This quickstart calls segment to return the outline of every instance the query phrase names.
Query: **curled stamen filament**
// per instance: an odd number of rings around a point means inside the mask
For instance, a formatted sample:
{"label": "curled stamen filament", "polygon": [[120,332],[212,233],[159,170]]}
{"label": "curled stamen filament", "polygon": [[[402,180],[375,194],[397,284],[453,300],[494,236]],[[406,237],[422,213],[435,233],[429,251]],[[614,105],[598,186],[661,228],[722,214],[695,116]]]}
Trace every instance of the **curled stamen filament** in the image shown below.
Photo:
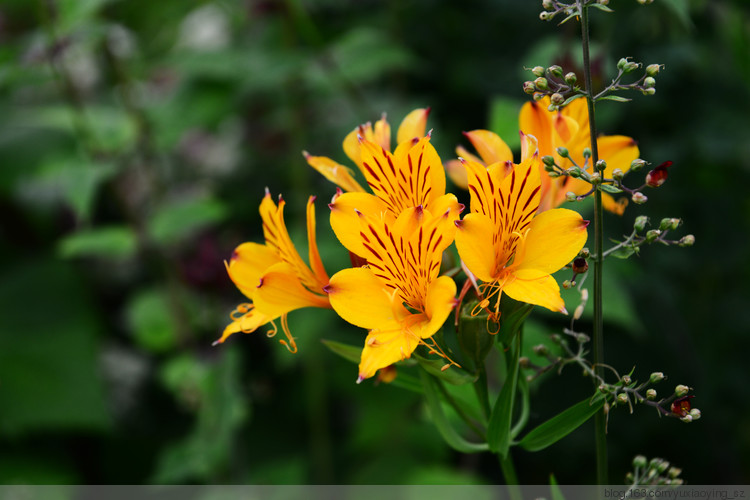
{"label": "curled stamen filament", "polygon": [[297,352],[297,346],[295,341],[290,332],[287,319],[287,315],[283,314],[281,317],[281,321],[282,329],[286,336],[288,341],[282,339],[278,341],[287,348],[293,354]]}

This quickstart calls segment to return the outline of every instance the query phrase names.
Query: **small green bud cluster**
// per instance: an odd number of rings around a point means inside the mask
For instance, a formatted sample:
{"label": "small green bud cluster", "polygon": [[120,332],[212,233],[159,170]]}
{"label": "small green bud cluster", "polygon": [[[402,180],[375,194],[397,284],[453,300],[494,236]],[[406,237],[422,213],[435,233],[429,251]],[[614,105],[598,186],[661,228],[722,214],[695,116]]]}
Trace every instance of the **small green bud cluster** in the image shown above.
{"label": "small green bud cluster", "polygon": [[672,466],[669,462],[661,458],[655,458],[648,460],[644,455],[638,455],[632,460],[633,472],[626,473],[626,481],[633,486],[652,485],[668,485],[677,486],[683,484],[683,480],[678,477],[683,472],[680,468]]}
{"label": "small green bud cluster", "polygon": [[650,4],[654,1],[652,0],[637,0],[638,3],[642,5],[645,5]]}
{"label": "small green bud cluster", "polygon": [[[538,66],[529,69],[534,78],[523,83],[523,91],[527,94],[532,95],[535,101],[539,101],[546,96],[550,97],[549,111],[555,111],[565,105],[567,99],[580,91],[576,86],[577,78],[574,72],[565,73],[562,67],[558,65],[552,65],[548,67]],[[563,5],[551,0],[548,4],[544,4],[545,8],[554,9],[558,9]],[[541,16],[544,20],[547,16],[554,16],[557,11],[550,13],[546,12],[542,12]]]}

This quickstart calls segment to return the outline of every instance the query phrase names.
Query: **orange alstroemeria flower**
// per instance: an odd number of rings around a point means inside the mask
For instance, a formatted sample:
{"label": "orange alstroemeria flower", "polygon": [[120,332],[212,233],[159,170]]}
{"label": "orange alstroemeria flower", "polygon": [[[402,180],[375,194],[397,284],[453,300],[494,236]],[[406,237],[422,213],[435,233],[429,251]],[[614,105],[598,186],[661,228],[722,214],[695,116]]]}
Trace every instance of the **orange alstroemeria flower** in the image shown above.
{"label": "orange alstroemeria flower", "polygon": [[309,198],[307,206],[307,224],[310,267],[303,261],[290,239],[283,217],[284,201],[280,196],[278,206],[273,201],[267,190],[260,207],[265,244],[246,242],[237,247],[226,265],[229,276],[238,288],[252,302],[239,305],[232,315],[232,321],[225,329],[221,337],[214,344],[223,343],[227,337],[236,332],[251,333],[264,324],[272,323],[273,327],[267,335],[272,337],[278,330],[273,321],[281,317],[281,326],[288,340],[279,340],[293,353],[298,349],[287,325],[287,313],[305,307],[331,308],[328,299],[323,289],[329,281],[317,248],[315,233],[314,196]]}
{"label": "orange alstroemeria flower", "polygon": [[[503,292],[515,300],[541,306],[554,311],[566,312],[557,282],[551,275],[571,261],[583,247],[587,238],[587,223],[577,212],[566,209],[552,209],[536,215],[541,197],[540,161],[538,154],[534,154],[508,171],[505,162],[493,163],[487,167],[476,161],[464,160],[471,200],[471,213],[457,222],[456,245],[464,264],[483,284],[479,287],[485,299],[479,304],[489,311],[494,320],[498,320],[500,296]],[[494,309],[490,304],[495,300]]]}
{"label": "orange alstroemeria flower", "polygon": [[[573,165],[571,158],[580,166],[584,165],[583,150],[591,145],[588,115],[586,100],[582,98],[574,100],[560,111],[549,112],[549,98],[545,97],[538,102],[531,101],[524,104],[519,115],[519,128],[523,134],[533,136],[537,139],[540,156],[552,156],[563,169]],[[599,157],[608,163],[603,176],[611,179],[613,170],[619,169],[626,173],[630,168],[631,162],[640,156],[637,144],[632,138],[620,135],[610,136],[600,136],[597,140]],[[500,161],[512,161],[512,153],[503,140],[491,131],[476,130],[465,134],[477,151],[481,160],[459,145],[457,152],[460,157],[487,165]],[[566,176],[551,179],[540,165],[542,186],[539,212],[562,205],[569,191],[581,196],[591,190],[591,185],[581,180]],[[457,161],[445,163],[452,181],[460,187],[467,188],[466,172]],[[602,193],[604,209],[622,215],[627,204],[626,197],[616,201],[608,193]],[[557,147],[565,147],[569,153],[569,158],[562,158],[557,153]]]}
{"label": "orange alstroemeria flower", "polygon": [[[348,228],[361,241],[361,245],[352,245],[348,250],[362,253],[369,263],[365,267],[346,269],[335,274],[326,288],[332,308],[344,319],[355,325],[369,330],[361,357],[358,382],[372,376],[380,369],[411,356],[412,352],[440,329],[455,305],[456,285],[450,277],[438,276],[443,252],[453,241],[455,229],[450,209],[434,216],[420,205],[403,210],[397,217],[383,217],[357,212],[357,224]],[[356,240],[348,237],[342,239],[347,245]],[[436,353],[439,349],[434,343],[430,347]]]}

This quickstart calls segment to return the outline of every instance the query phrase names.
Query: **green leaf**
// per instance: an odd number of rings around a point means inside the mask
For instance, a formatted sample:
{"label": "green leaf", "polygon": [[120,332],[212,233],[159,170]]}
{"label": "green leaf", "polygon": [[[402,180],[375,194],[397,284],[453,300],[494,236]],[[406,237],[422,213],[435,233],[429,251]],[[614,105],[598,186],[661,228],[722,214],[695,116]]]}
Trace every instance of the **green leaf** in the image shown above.
{"label": "green leaf", "polygon": [[126,318],[137,343],[148,351],[157,353],[169,351],[177,344],[177,329],[172,319],[168,297],[161,290],[146,290],[138,293],[129,303],[126,310]]}
{"label": "green leaf", "polygon": [[396,377],[389,385],[397,387],[421,394],[424,393],[422,386],[419,380],[415,377],[411,375],[399,371]]}
{"label": "green leaf", "polygon": [[362,347],[358,346],[354,346],[334,341],[322,339],[321,341],[329,350],[347,360],[356,364],[360,363],[362,351]]}
{"label": "green leaf", "polygon": [[520,147],[520,136],[518,132],[518,114],[524,102],[506,97],[494,97],[490,103],[489,120],[489,129],[499,135],[511,149],[516,149]]}
{"label": "green leaf", "polygon": [[632,100],[630,99],[615,95],[607,95],[605,96],[599,97],[595,100],[598,101],[605,100],[609,100],[617,102],[629,102]]}
{"label": "green leaf", "polygon": [[559,414],[543,423],[528,433],[518,444],[527,451],[539,451],[553,444],[578,428],[603,407],[605,400],[604,396],[598,393],[592,398],[588,398],[563,411]]}
{"label": "green leaf", "polygon": [[460,452],[467,453],[473,453],[487,451],[489,448],[486,443],[473,443],[466,440],[458,434],[448,421],[443,411],[437,385],[441,382],[425,371],[420,371],[420,373],[427,403],[433,421],[442,437],[451,447]]}
{"label": "green leaf", "polygon": [[226,206],[221,202],[210,198],[204,199],[188,199],[167,205],[161,208],[150,221],[149,230],[155,241],[161,244],[168,244],[176,242],[207,226],[218,223],[226,217],[228,213]]}
{"label": "green leaf", "polygon": [[453,385],[461,385],[471,383],[477,380],[477,375],[473,375],[458,367],[452,366],[444,371],[442,369],[446,363],[441,359],[427,359],[415,353],[411,356],[416,359],[425,370],[432,375]]}
{"label": "green leaf", "polygon": [[570,97],[565,100],[561,107],[567,106],[568,104],[577,99],[583,97],[585,97],[585,94],[576,94]]}
{"label": "green leaf", "polygon": [[483,365],[486,357],[491,350],[495,342],[495,336],[489,334],[487,330],[487,314],[483,310],[480,314],[472,315],[471,312],[479,303],[475,300],[465,302],[462,308],[459,319],[458,334],[458,339],[460,348],[466,359],[467,368],[474,370]]}
{"label": "green leaf", "polygon": [[530,313],[534,306],[531,304],[520,302],[510,298],[507,294],[503,294],[501,300],[500,309],[502,313],[501,316],[499,336],[499,341],[506,346],[511,344],[516,334],[520,329],[526,318]]}
{"label": "green leaf", "polygon": [[623,190],[612,185],[606,184],[600,184],[600,189],[605,192],[611,194],[618,194],[623,192]]}
{"label": "green leaf", "polygon": [[559,486],[554,474],[550,474],[550,486],[551,500],[565,500],[565,498],[560,487]]}
{"label": "green leaf", "polygon": [[137,246],[136,237],[130,228],[123,226],[111,226],[107,227],[101,227],[85,231],[80,231],[63,238],[58,244],[58,251],[61,257],[66,258],[88,256],[94,256],[110,258],[125,258],[134,255]]}
{"label": "green leaf", "polygon": [[625,246],[616,250],[608,255],[617,258],[622,259],[626,259],[633,255],[638,253],[638,248],[630,246]]}
{"label": "green leaf", "polygon": [[511,428],[514,406],[515,395],[517,390],[519,367],[518,361],[520,353],[520,349],[521,337],[516,338],[512,347],[513,351],[508,366],[508,376],[495,403],[489,423],[487,437],[490,448],[493,452],[498,453],[504,458],[507,456],[510,445],[511,437]]}
{"label": "green leaf", "polygon": [[590,8],[591,7],[596,8],[605,12],[611,13],[615,12],[612,9],[605,5],[597,3],[588,4]]}

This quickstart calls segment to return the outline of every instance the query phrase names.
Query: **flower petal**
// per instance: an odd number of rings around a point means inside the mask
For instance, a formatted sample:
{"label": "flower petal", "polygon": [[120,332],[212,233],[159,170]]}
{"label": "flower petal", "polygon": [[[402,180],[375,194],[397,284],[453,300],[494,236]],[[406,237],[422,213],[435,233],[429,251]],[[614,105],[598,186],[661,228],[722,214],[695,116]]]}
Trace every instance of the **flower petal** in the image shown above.
{"label": "flower petal", "polygon": [[329,279],[324,267],[318,250],[316,236],[316,227],[315,210],[314,206],[315,196],[310,196],[308,200],[307,209],[307,226],[310,267],[320,285],[327,283]]}
{"label": "flower petal", "polygon": [[397,313],[404,310],[403,305],[394,309],[392,296],[380,280],[367,268],[351,268],[342,270],[335,274],[325,288],[331,305],[338,315],[351,324],[368,329],[376,328],[390,322],[398,322]]}
{"label": "flower petal", "polygon": [[481,129],[463,133],[470,141],[486,165],[494,163],[501,162],[513,161],[512,151],[502,139],[496,133],[486,130]]}
{"label": "flower petal", "polygon": [[419,108],[410,112],[402,121],[397,132],[397,145],[415,138],[422,138],[425,134],[427,120],[430,112],[430,108]]}
{"label": "flower petal", "polygon": [[496,234],[494,222],[486,216],[475,212],[465,216],[461,221],[457,221],[456,225],[458,229],[455,236],[456,246],[463,262],[476,277],[485,282],[490,282],[495,279],[496,263],[497,259],[494,240]]}
{"label": "flower petal", "polygon": [[371,330],[366,338],[360,361],[358,382],[373,376],[377,371],[399,361],[409,358],[419,344],[419,338],[414,335],[404,331],[396,321],[388,324],[383,324],[382,328]]}
{"label": "flower petal", "polygon": [[626,173],[630,169],[631,164],[640,154],[636,141],[629,137],[620,135],[613,136],[604,136],[597,139],[598,150],[600,158],[606,160],[607,166],[603,174],[604,177],[611,178],[614,169],[619,169]]}
{"label": "flower petal", "polygon": [[262,313],[272,317],[277,317],[299,308],[308,307],[330,308],[327,297],[313,293],[301,285],[293,267],[285,262],[281,262],[271,267],[263,276],[254,296],[254,306]]}
{"label": "flower petal", "polygon": [[326,157],[320,156],[311,156],[306,152],[302,152],[308,164],[320,173],[327,179],[332,182],[346,192],[366,192],[354,178],[350,169]]}
{"label": "flower petal", "polygon": [[266,315],[254,308],[252,308],[241,317],[236,319],[225,328],[220,338],[214,342],[214,345],[223,343],[231,334],[239,332],[247,333],[251,333],[261,326],[271,321],[276,318]]}
{"label": "flower petal", "polygon": [[547,108],[550,104],[548,96],[538,102],[532,101],[527,102],[522,106],[519,118],[519,127],[522,133],[536,137],[539,142],[538,144],[540,156],[553,155],[551,120]]}
{"label": "flower petal", "polygon": [[425,303],[425,314],[429,318],[429,322],[422,327],[420,334],[421,338],[429,338],[442,327],[456,303],[455,297],[457,289],[454,280],[447,276],[440,276],[431,283],[427,291],[427,295]]}
{"label": "flower petal", "polygon": [[566,209],[552,209],[537,215],[530,224],[529,231],[517,250],[515,263],[519,270],[535,270],[544,275],[554,273],[574,259],[587,240],[587,222],[577,212]]}
{"label": "flower petal", "polygon": [[262,276],[268,268],[281,261],[275,249],[267,246],[252,242],[247,242],[240,245],[235,249],[229,262],[226,266],[230,278],[244,295],[251,299],[254,294]]}
{"label": "flower petal", "polygon": [[353,253],[359,256],[365,256],[366,252],[360,233],[360,225],[358,212],[362,213],[377,219],[385,217],[388,212],[388,206],[377,197],[367,193],[345,193],[336,197],[329,206],[331,210],[330,222],[332,229],[343,246]]}
{"label": "flower petal", "polygon": [[544,307],[553,311],[562,312],[567,314],[564,303],[560,295],[559,286],[553,277],[549,275],[545,275],[538,278],[529,280],[517,278],[513,280],[509,280],[503,287],[503,292],[515,300]]}

